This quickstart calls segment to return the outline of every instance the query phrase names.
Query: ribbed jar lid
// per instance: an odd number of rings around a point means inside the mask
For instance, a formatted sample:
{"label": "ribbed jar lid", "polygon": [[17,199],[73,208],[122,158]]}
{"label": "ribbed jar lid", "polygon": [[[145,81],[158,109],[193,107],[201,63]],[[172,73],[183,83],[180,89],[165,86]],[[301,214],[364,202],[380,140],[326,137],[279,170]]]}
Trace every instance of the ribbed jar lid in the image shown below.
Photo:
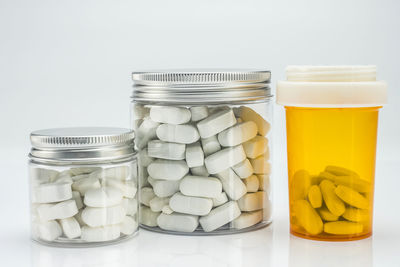
{"label": "ribbed jar lid", "polygon": [[143,72],[133,72],[132,77],[134,82],[133,101],[140,101],[167,102],[174,103],[210,103],[265,100],[266,98],[271,97],[269,85],[271,77],[270,71],[260,70],[186,70],[182,71],[165,71]]}
{"label": "ribbed jar lid", "polygon": [[34,158],[58,161],[82,161],[115,159],[127,157],[134,154],[133,146],[134,132],[128,129],[123,128],[101,127],[77,127],[73,128],[57,128],[40,130],[32,132],[30,136],[32,147],[30,157]]}

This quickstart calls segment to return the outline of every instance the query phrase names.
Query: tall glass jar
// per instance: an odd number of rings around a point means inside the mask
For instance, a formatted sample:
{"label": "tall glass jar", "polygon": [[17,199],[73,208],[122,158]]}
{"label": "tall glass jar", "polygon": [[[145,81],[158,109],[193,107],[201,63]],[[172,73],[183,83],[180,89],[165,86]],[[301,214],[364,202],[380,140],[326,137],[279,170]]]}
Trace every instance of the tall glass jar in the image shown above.
{"label": "tall glass jar", "polygon": [[143,228],[159,232],[196,235],[211,235],[244,232],[264,227],[271,222],[271,162],[270,158],[272,106],[269,84],[270,80],[270,71],[182,71],[178,72],[133,72],[134,87],[131,112],[132,126],[136,133],[136,145],[139,152],[138,156],[140,188],[140,223]]}
{"label": "tall glass jar", "polygon": [[134,235],[138,229],[137,163],[133,143],[134,134],[131,130],[119,128],[91,128],[64,128],[40,130],[31,133],[32,148],[30,154],[29,168],[31,211],[31,231],[32,239],[48,245],[63,246],[89,246],[106,244],[122,240]]}
{"label": "tall glass jar", "polygon": [[292,66],[287,69],[287,81],[278,82],[277,93],[277,102],[285,106],[286,113],[288,170],[289,183],[290,225],[292,234],[305,238],[318,240],[337,241],[355,240],[369,237],[372,233],[376,146],[379,109],[386,103],[386,82],[376,80],[376,66]]}

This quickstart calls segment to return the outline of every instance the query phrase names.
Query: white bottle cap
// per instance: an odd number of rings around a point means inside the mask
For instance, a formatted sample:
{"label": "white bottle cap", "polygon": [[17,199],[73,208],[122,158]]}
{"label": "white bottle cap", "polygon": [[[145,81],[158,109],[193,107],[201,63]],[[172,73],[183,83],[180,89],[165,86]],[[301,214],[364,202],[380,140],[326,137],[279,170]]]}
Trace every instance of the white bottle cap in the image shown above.
{"label": "white bottle cap", "polygon": [[278,81],[277,88],[277,103],[286,106],[311,107],[366,107],[381,106],[387,103],[387,84],[383,81],[376,81],[376,66],[289,66],[286,71],[287,77],[287,81]]}

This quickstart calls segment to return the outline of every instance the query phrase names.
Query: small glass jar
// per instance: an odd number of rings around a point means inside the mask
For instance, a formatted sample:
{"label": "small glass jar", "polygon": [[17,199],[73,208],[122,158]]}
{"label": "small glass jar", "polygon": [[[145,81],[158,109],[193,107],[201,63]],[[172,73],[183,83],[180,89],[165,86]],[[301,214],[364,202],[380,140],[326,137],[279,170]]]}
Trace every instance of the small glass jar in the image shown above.
{"label": "small glass jar", "polygon": [[292,66],[287,69],[287,81],[278,82],[277,93],[277,102],[285,106],[286,113],[288,170],[289,185],[290,225],[292,234],[305,238],[318,240],[337,241],[355,240],[369,237],[372,233],[376,146],[379,109],[386,103],[386,82],[376,81],[376,66]]}
{"label": "small glass jar", "polygon": [[136,144],[138,151],[140,191],[140,223],[143,228],[159,232],[194,235],[211,235],[244,232],[267,226],[271,221],[271,187],[270,183],[271,165],[270,155],[271,137],[271,116],[270,71],[183,71],[181,72],[143,72],[133,73],[134,87],[131,112],[132,126],[136,133]]}
{"label": "small glass jar", "polygon": [[135,235],[138,229],[137,163],[133,143],[134,134],[131,130],[119,128],[81,127],[83,128],[64,128],[40,130],[31,133],[32,148],[30,153],[29,170],[31,210],[31,233],[32,239],[44,244],[58,246],[85,246],[100,245],[119,241]]}

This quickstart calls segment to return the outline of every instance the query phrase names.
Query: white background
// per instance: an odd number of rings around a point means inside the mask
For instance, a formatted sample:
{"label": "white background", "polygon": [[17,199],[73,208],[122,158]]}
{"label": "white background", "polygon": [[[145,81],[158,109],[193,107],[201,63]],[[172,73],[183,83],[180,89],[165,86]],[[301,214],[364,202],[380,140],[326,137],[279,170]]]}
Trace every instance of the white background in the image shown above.
{"label": "white background", "polygon": [[[131,1],[72,0],[64,1],[0,0],[0,120],[2,124],[0,139],[0,166],[2,173],[0,180],[0,259],[6,266],[48,266],[207,266],[321,266],[400,266],[400,248],[399,153],[400,122],[398,104],[400,100],[399,62],[400,34],[400,2],[395,0],[331,0],[287,1],[235,0],[169,1],[165,0]],[[287,202],[286,149],[283,107],[275,106],[274,121],[274,204],[275,214],[273,227],[253,233],[223,237],[191,238],[157,235],[142,230],[139,237],[120,245],[86,250],[57,249],[40,246],[29,241],[28,196],[26,165],[30,131],[43,128],[73,126],[129,126],[129,97],[131,93],[131,71],[170,68],[258,68],[272,70],[273,88],[277,80],[285,79],[285,66],[291,64],[374,64],[378,66],[378,78],[389,83],[389,104],[381,110],[378,141],[375,222],[374,237],[363,241],[344,243],[327,243],[308,241],[292,237],[288,234]]]}

